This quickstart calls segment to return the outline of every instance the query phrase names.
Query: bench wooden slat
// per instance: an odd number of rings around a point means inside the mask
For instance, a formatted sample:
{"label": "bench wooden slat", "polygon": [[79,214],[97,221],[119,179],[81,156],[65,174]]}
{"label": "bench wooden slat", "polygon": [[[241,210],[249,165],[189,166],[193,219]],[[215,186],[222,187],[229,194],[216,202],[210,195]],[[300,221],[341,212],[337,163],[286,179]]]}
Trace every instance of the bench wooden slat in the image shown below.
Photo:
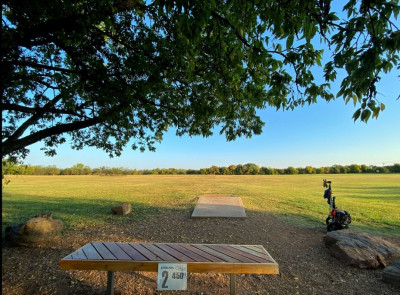
{"label": "bench wooden slat", "polygon": [[259,253],[265,255],[265,252],[260,250],[259,246],[253,245],[244,245],[243,247],[251,249],[254,251]]}
{"label": "bench wooden slat", "polygon": [[235,252],[234,250],[236,249],[232,248],[231,248],[225,245],[210,245],[207,247],[209,247],[217,251],[222,252],[227,255],[241,262],[246,263],[257,263],[257,261],[246,256],[239,252]]}
{"label": "bench wooden slat", "polygon": [[142,246],[146,248],[152,252],[156,255],[162,259],[160,260],[167,261],[176,261],[176,259],[175,258],[164,251],[163,251],[159,248],[153,244],[142,244]]}
{"label": "bench wooden slat", "polygon": [[99,242],[93,242],[92,244],[94,247],[103,258],[105,260],[115,260],[116,258],[104,244]]}
{"label": "bench wooden slat", "polygon": [[133,260],[138,261],[147,261],[148,259],[144,256],[137,250],[134,248],[128,243],[118,243],[118,246],[122,249],[123,249],[126,254],[130,256]]}
{"label": "bench wooden slat", "polygon": [[192,245],[186,244],[182,244],[181,246],[196,254],[201,256],[207,259],[208,261],[213,262],[224,262],[224,260],[220,258],[214,256],[197,248],[196,248]]}
{"label": "bench wooden slat", "polygon": [[103,259],[102,256],[100,256],[96,249],[95,249],[91,243],[85,245],[82,249],[85,254],[87,258],[87,259],[92,260],[101,260]]}
{"label": "bench wooden slat", "polygon": [[240,255],[244,257],[250,258],[252,260],[256,262],[263,263],[270,262],[270,259],[262,258],[258,257],[260,256],[253,255],[245,251],[244,252],[242,248],[236,248],[231,246],[233,245],[226,246],[229,247],[229,250]]}
{"label": "bench wooden slat", "polygon": [[169,245],[158,243],[157,243],[154,245],[173,256],[180,261],[184,261],[189,262],[196,261],[191,258],[173,248]]}
{"label": "bench wooden slat", "polygon": [[80,259],[84,260],[88,258],[86,256],[82,249],[81,247],[80,249],[79,249],[71,254],[71,259]]}
{"label": "bench wooden slat", "polygon": [[115,243],[107,242],[102,243],[107,247],[118,260],[130,260],[132,259],[128,254],[124,252],[122,248],[121,248]]}
{"label": "bench wooden slat", "polygon": [[276,263],[272,258],[270,255],[263,247],[261,250],[259,246],[251,246],[247,247],[247,245],[243,245],[238,247],[233,247],[241,251],[248,253],[249,255],[253,255],[257,257],[261,257],[259,258],[265,261],[264,262]]}
{"label": "bench wooden slat", "polygon": [[223,259],[223,261],[228,262],[235,262],[233,263],[240,262],[240,261],[222,253],[211,248],[207,245],[200,245],[198,244],[193,246],[216,257]]}
{"label": "bench wooden slat", "polygon": [[152,261],[161,261],[162,259],[141,245],[136,243],[129,243],[129,245],[138,251],[149,260]]}
{"label": "bench wooden slat", "polygon": [[210,262],[210,260],[209,260],[204,257],[199,255],[192,251],[191,251],[179,244],[168,244],[168,246],[184,254],[192,259],[197,262]]}
{"label": "bench wooden slat", "polygon": [[239,250],[256,256],[269,261],[272,262],[273,262],[270,258],[267,253],[262,253],[254,250],[249,248],[250,247],[244,246],[233,245],[231,246]]}

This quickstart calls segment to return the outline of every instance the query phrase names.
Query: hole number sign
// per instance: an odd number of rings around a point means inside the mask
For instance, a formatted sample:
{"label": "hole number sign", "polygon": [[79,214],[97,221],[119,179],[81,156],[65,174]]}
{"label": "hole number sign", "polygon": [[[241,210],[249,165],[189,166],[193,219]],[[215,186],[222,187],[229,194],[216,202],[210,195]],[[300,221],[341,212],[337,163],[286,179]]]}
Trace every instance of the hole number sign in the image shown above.
{"label": "hole number sign", "polygon": [[187,264],[177,263],[159,263],[158,265],[157,288],[157,290],[187,290]]}

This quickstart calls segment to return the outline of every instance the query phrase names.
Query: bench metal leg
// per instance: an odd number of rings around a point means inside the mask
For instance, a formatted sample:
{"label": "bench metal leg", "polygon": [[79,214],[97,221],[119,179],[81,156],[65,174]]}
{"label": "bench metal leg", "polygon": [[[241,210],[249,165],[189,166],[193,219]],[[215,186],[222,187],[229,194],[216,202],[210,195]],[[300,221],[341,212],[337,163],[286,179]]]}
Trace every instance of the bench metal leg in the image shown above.
{"label": "bench metal leg", "polygon": [[236,274],[230,274],[230,293],[231,295],[235,295],[236,293]]}
{"label": "bench metal leg", "polygon": [[107,279],[108,277],[107,284],[107,295],[113,295],[114,293],[114,285],[115,279],[114,272],[112,271],[108,271],[107,274]]}

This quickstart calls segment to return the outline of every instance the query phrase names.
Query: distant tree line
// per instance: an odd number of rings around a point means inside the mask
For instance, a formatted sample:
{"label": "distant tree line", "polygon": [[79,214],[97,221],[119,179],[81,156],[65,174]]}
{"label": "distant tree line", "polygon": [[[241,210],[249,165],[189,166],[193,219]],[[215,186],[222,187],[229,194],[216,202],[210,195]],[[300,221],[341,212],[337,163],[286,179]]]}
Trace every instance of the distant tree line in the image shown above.
{"label": "distant tree line", "polygon": [[400,173],[400,164],[389,165],[385,166],[362,165],[354,164],[344,166],[342,165],[335,165],[328,167],[321,167],[317,168],[310,166],[296,168],[291,166],[285,169],[265,167],[260,167],[253,163],[233,165],[225,167],[212,166],[208,168],[204,168],[197,170],[191,169],[162,168],[141,170],[124,168],[114,168],[106,167],[92,168],[81,163],[76,164],[69,168],[58,168],[55,166],[35,166],[16,163],[11,160],[7,159],[2,161],[2,175],[10,175],[14,174],[23,175],[186,175],[255,175],[286,175],[309,174],[323,174],[380,173]]}

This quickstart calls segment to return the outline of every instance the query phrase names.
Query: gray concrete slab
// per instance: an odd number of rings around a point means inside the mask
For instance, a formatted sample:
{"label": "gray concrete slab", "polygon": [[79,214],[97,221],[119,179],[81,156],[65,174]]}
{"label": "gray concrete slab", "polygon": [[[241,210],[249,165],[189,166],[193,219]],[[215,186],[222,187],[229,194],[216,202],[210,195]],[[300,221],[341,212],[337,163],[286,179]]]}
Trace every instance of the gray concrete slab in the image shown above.
{"label": "gray concrete slab", "polygon": [[210,196],[200,196],[191,217],[194,218],[222,217],[231,218],[247,218],[242,201],[240,197],[236,197],[225,195],[212,195]]}

